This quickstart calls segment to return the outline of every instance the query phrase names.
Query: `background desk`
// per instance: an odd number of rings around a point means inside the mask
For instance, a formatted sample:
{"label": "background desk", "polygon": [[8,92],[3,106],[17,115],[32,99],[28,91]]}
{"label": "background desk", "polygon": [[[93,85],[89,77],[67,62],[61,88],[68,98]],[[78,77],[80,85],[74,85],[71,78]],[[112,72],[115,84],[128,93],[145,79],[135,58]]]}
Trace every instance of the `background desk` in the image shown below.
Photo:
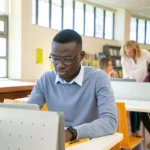
{"label": "background desk", "polygon": [[124,102],[125,104],[126,110],[128,111],[143,112],[147,112],[148,113],[149,112],[150,114],[150,99],[149,101],[147,100],[137,100],[123,99],[116,99],[116,102]]}
{"label": "background desk", "polygon": [[23,97],[27,97],[27,94],[28,96],[31,92],[35,83],[29,82],[18,81],[8,80],[3,80],[5,81],[0,81],[0,102],[4,102],[3,101],[5,98],[10,99],[14,99]]}
{"label": "background desk", "polygon": [[[116,99],[116,102],[124,102],[125,104],[126,109],[127,111],[142,112],[150,113],[150,100],[137,100],[123,99]],[[145,148],[146,150],[146,144],[149,140],[147,138],[146,140],[145,127],[143,127],[142,130],[144,139],[145,139],[143,143],[145,145],[143,145]],[[145,141],[147,140],[147,142]]]}
{"label": "background desk", "polygon": [[120,133],[114,133],[116,134],[106,136],[93,139],[87,142],[83,143],[73,146],[66,148],[66,150],[108,150],[110,149],[117,144],[123,139],[123,135]]}

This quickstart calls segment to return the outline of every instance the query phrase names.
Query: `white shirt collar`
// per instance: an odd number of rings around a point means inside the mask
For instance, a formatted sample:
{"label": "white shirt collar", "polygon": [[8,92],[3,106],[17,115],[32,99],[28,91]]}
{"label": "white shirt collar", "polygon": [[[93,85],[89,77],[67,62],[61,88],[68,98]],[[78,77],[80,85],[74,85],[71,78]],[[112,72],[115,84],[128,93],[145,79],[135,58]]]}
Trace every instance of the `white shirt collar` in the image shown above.
{"label": "white shirt collar", "polygon": [[73,84],[74,82],[81,86],[82,86],[83,79],[84,75],[84,68],[81,64],[81,67],[79,73],[72,81],[68,82],[67,82],[61,78],[60,78],[58,74],[56,75],[55,84],[59,82],[62,84]]}

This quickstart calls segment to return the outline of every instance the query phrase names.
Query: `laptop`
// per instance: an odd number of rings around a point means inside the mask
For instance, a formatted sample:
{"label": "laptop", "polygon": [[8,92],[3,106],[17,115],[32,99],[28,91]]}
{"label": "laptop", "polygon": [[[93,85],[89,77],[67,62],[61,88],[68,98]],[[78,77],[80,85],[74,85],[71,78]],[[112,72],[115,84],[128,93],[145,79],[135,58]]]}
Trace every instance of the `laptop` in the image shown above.
{"label": "laptop", "polygon": [[111,81],[124,82],[136,82],[136,79],[132,79],[122,78],[110,78],[110,82]]}
{"label": "laptop", "polygon": [[[65,150],[64,137],[64,125],[63,114],[58,112],[39,111],[35,110],[16,109],[12,108],[5,107],[0,107],[0,150],[10,149],[11,150],[19,150],[17,149],[24,150],[54,150]],[[0,105],[3,106],[5,105]]]}
{"label": "laptop", "polygon": [[[25,112],[29,113],[29,115],[27,116],[32,117],[36,110],[38,116],[39,112],[44,113],[43,111],[38,111],[40,110],[38,105],[34,104],[16,104],[4,103],[0,103],[0,113],[2,108],[2,112],[5,107],[7,109],[3,111],[5,111],[9,113],[10,115],[10,120],[11,118],[11,114],[12,116],[14,112],[18,110],[18,111],[20,112],[17,113],[20,113],[16,115],[20,115],[22,114],[24,110],[29,110]],[[49,117],[57,114],[59,119],[58,124],[58,134],[57,139],[58,137],[57,144],[57,150],[62,150],[66,149],[64,147],[64,140],[65,142],[64,137],[64,117],[63,113],[60,112],[47,112],[46,110],[45,115],[46,115],[45,118],[47,115],[47,113],[49,113],[50,116]],[[39,117],[39,123],[40,121],[40,115]],[[47,132],[48,135],[51,133]],[[22,111],[19,111],[20,109],[22,109]],[[15,116],[16,118],[17,120],[17,116]],[[2,119],[0,116],[0,120]],[[1,149],[1,145],[0,147]]]}
{"label": "laptop", "polygon": [[40,110],[39,106],[35,104],[21,104],[7,103],[0,103],[0,107],[7,108],[11,108],[22,109],[35,110]]}

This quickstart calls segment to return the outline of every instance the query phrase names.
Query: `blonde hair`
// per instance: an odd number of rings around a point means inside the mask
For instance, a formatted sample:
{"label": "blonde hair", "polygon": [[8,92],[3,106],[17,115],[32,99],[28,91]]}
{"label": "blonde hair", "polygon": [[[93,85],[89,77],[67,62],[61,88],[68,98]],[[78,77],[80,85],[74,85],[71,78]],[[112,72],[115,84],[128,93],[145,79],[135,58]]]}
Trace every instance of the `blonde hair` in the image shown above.
{"label": "blonde hair", "polygon": [[109,61],[112,61],[108,58],[101,58],[99,61],[99,65],[100,69],[104,70],[107,74],[107,70]]}
{"label": "blonde hair", "polygon": [[125,42],[121,49],[121,56],[123,57],[127,57],[127,55],[125,53],[125,48],[130,48],[134,50],[135,54],[135,58],[140,58],[142,56],[142,52],[140,47],[138,43],[132,40],[128,40],[130,41]]}

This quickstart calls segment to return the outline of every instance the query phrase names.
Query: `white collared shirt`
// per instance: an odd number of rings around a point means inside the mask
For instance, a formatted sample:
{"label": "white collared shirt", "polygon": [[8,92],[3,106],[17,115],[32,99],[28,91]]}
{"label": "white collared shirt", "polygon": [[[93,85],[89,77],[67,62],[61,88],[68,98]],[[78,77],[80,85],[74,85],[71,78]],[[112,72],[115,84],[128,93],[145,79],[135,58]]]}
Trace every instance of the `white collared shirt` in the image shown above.
{"label": "white collared shirt", "polygon": [[74,82],[81,86],[82,86],[83,79],[84,75],[84,68],[81,64],[81,67],[79,73],[72,81],[68,82],[67,83],[64,79],[60,78],[58,74],[56,76],[55,84],[59,82],[63,84],[73,84]]}

